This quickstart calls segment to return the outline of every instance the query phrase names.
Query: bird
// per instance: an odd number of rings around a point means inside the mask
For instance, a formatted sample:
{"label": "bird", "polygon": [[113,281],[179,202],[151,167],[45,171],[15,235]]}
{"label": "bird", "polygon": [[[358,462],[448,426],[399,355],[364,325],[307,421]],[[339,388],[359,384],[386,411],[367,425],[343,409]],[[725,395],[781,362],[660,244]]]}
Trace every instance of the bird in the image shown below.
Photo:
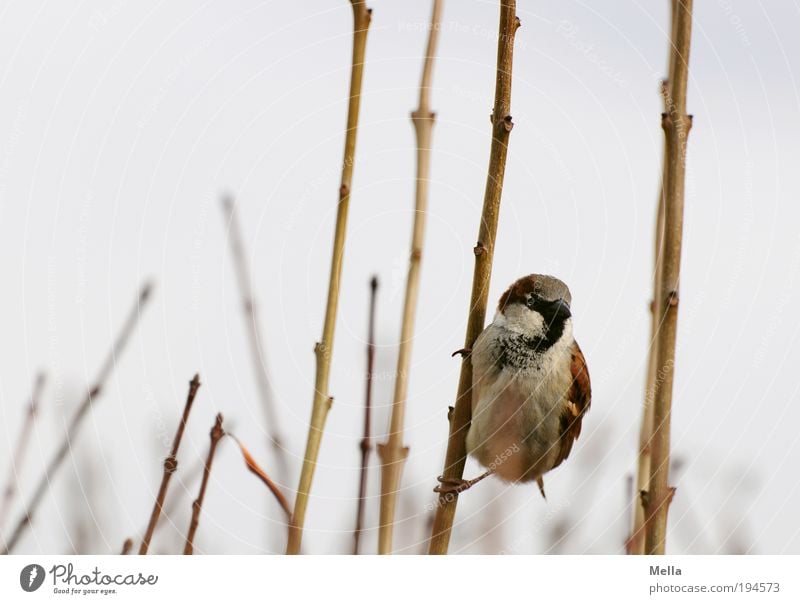
{"label": "bird", "polygon": [[505,482],[516,483],[536,482],[545,499],[543,476],[566,460],[581,431],[582,421],[591,404],[591,382],[585,358],[573,335],[570,290],[564,282],[550,275],[532,274],[516,280],[501,296],[492,322],[483,330],[470,349],[460,351],[472,365],[472,419],[466,438],[466,451],[487,470],[476,478],[469,480],[440,477],[435,491],[441,494],[462,492],[490,475],[495,475]]}

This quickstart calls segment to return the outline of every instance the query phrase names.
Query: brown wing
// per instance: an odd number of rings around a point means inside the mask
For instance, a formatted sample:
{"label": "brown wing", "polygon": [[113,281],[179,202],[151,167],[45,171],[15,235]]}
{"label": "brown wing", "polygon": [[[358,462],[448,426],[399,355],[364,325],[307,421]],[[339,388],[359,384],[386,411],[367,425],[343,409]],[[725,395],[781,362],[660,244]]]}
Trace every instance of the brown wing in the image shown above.
{"label": "brown wing", "polygon": [[571,364],[572,383],[567,395],[567,403],[560,417],[561,431],[559,446],[559,454],[554,467],[558,466],[567,458],[571,451],[573,443],[580,435],[583,416],[589,409],[591,402],[591,388],[590,379],[584,356],[576,341],[573,345]]}

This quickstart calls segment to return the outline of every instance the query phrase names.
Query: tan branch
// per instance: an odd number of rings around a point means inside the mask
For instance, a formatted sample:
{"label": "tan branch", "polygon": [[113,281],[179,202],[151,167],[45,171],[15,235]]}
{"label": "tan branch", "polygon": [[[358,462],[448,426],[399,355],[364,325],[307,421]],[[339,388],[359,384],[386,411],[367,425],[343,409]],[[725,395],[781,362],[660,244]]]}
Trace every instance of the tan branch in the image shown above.
{"label": "tan branch", "polygon": [[366,7],[363,0],[351,0],[354,24],[350,90],[344,156],[339,196],[325,317],[321,341],[315,346],[316,366],[315,385],[308,436],[289,532],[286,554],[296,554],[300,552],[305,516],[325,424],[332,401],[329,391],[329,379],[341,278],[355,151],[367,33],[371,17],[371,10]]}
{"label": "tan branch", "polygon": [[378,447],[382,468],[379,537],[378,550],[379,554],[391,554],[396,502],[403,468],[408,455],[408,449],[403,443],[404,420],[417,305],[419,293],[420,273],[427,213],[432,131],[435,117],[430,107],[430,88],[442,11],[442,0],[434,0],[426,51],[421,78],[418,107],[411,115],[417,142],[417,170],[414,218],[401,329],[400,340],[389,434],[387,441]]}
{"label": "tan branch", "polygon": [[[510,109],[514,38],[520,22],[516,15],[516,0],[501,0],[494,108],[491,118],[492,126],[492,139],[489,164],[477,245],[474,249],[475,259],[472,288],[464,347],[470,349],[484,327],[506,161],[510,133],[513,126]],[[443,474],[445,479],[461,480],[466,459],[466,436],[471,420],[471,402],[472,368],[468,356],[462,362],[455,407],[451,417],[447,450]],[[439,496],[428,552],[434,554],[443,554],[447,552],[458,499],[458,495],[444,494]]]}
{"label": "tan branch", "polygon": [[[631,554],[644,554],[644,506],[640,494],[647,491],[650,474],[650,447],[653,425],[653,401],[655,389],[656,369],[655,335],[658,329],[657,317],[662,316],[658,309],[663,249],[664,191],[663,182],[658,195],[654,240],[654,262],[652,290],[652,298],[650,304],[650,315],[651,323],[648,350],[646,379],[637,460],[637,471],[633,506],[634,512],[631,534],[626,543],[626,553]],[[669,94],[667,80],[662,80],[660,88],[665,113],[667,110]],[[665,141],[662,159],[664,174],[668,173],[668,164]]]}
{"label": "tan branch", "polygon": [[688,80],[688,66],[691,36],[692,0],[677,0],[675,8],[674,41],[671,48],[674,58],[670,62],[668,111],[661,115],[666,144],[667,169],[664,180],[664,223],[662,265],[660,269],[660,286],[656,305],[658,328],[656,335],[656,373],[653,403],[653,430],[651,442],[650,480],[645,500],[645,554],[661,554],[665,553],[667,514],[674,491],[669,484],[670,442],[670,428],[674,372],[684,207],[686,143],[691,125],[691,116],[686,114],[686,100]]}

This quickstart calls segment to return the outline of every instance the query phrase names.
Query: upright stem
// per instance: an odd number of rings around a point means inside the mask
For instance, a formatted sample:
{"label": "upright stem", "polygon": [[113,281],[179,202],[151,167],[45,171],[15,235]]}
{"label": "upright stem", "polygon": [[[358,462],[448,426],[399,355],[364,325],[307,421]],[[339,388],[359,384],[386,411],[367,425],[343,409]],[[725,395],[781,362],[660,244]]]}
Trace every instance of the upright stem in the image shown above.
{"label": "upright stem", "polygon": [[265,352],[261,337],[262,333],[259,315],[254,297],[241,230],[235,209],[233,199],[227,197],[221,202],[229,225],[231,248],[247,329],[246,329],[257,386],[265,415],[270,444],[277,464],[279,481],[284,483],[288,478],[288,465],[277,413],[275,407],[275,396],[268,377]]}
{"label": "upright stem", "polygon": [[30,399],[27,406],[25,416],[11,460],[8,477],[2,495],[2,503],[0,507],[0,533],[3,530],[14,498],[18,491],[17,484],[17,477],[21,476],[21,472],[24,465],[25,456],[30,439],[30,435],[38,412],[41,395],[45,382],[45,373],[39,373],[36,377]]}
{"label": "upright stem", "polygon": [[[646,380],[637,462],[636,490],[634,494],[634,520],[631,534],[626,543],[627,554],[644,554],[645,537],[644,533],[645,523],[644,500],[640,494],[646,493],[649,486],[651,461],[651,442],[653,431],[653,403],[657,376],[656,355],[656,336],[662,311],[659,307],[662,276],[662,268],[665,197],[666,190],[664,184],[668,178],[669,164],[665,139],[663,144],[662,159],[662,177],[657,206],[654,242],[654,262],[652,296],[650,305],[651,321]],[[676,14],[677,0],[668,0],[670,5],[670,30],[667,77],[673,74],[676,53],[671,51],[676,39]],[[663,113],[669,112],[669,100],[672,96],[669,80],[664,78],[661,83],[661,92],[663,104]]]}
{"label": "upright stem", "polygon": [[70,455],[70,451],[76,445],[75,440],[80,426],[95,400],[100,394],[107,380],[116,366],[123,351],[140,318],[141,312],[150,296],[152,286],[146,283],[142,288],[133,307],[97,375],[94,383],[88,390],[85,397],[78,407],[68,426],[63,440],[51,459],[35,490],[26,510],[20,518],[13,533],[0,554],[8,554],[15,546],[30,524],[44,496],[62,464]]}
{"label": "upright stem", "polygon": [[340,186],[326,310],[322,338],[315,346],[316,372],[311,418],[302,468],[292,518],[290,523],[286,554],[297,554],[300,550],[307,506],[326,419],[333,400],[329,393],[329,378],[345,242],[347,219],[352,179],[367,33],[371,17],[371,10],[366,7],[363,0],[351,0],[354,24],[350,90],[344,156]]}
{"label": "upright stem", "polygon": [[187,397],[182,416],[173,441],[171,453],[164,459],[162,480],[144,537],[139,550],[140,555],[147,554],[151,540],[163,508],[170,479],[178,466],[177,455],[180,444],[196,394],[200,386],[199,375],[195,374],[189,385]]}
{"label": "upright stem", "polygon": [[380,518],[378,552],[382,554],[391,554],[396,502],[403,468],[408,455],[408,448],[402,444],[411,354],[419,289],[421,261],[427,213],[432,130],[435,116],[430,107],[430,88],[442,9],[442,0],[433,0],[431,21],[421,79],[418,108],[411,114],[417,141],[417,170],[414,219],[402,321],[389,435],[387,441],[378,447],[382,468]]}
{"label": "upright stem", "polygon": [[371,448],[371,425],[372,391],[374,372],[375,342],[375,322],[376,296],[378,285],[378,276],[373,276],[370,282],[370,298],[367,343],[367,366],[364,422],[363,437],[360,444],[361,454],[361,467],[356,522],[354,533],[354,542],[353,553],[358,555],[361,534],[363,529],[367,483],[369,455]]}
{"label": "upright stem", "polygon": [[[650,449],[653,427],[653,404],[656,376],[656,361],[655,336],[658,329],[657,317],[662,316],[658,309],[661,274],[663,246],[664,196],[665,191],[662,182],[657,203],[654,243],[654,264],[652,290],[652,297],[650,305],[651,325],[648,349],[647,368],[637,461],[637,472],[635,485],[633,523],[630,536],[626,543],[627,554],[644,554],[644,507],[640,494],[647,491],[649,482],[651,453]],[[667,80],[661,80],[661,93],[665,112],[667,112],[669,93]],[[667,174],[668,166],[665,141],[662,161],[664,173]]]}
{"label": "upright stem", "polygon": [[210,432],[210,446],[205,465],[199,493],[197,498],[192,505],[192,515],[184,549],[184,555],[192,555],[194,550],[194,538],[199,524],[199,520],[208,483],[211,469],[217,446],[225,433],[222,425],[223,421],[223,417],[220,412],[216,417],[215,422]]}
{"label": "upright stem", "polygon": [[645,553],[662,555],[665,551],[667,515],[673,492],[669,485],[670,441],[670,426],[674,372],[684,205],[686,145],[692,117],[686,114],[686,99],[688,80],[688,65],[691,35],[692,0],[678,0],[675,9],[675,38],[671,51],[675,56],[671,64],[668,109],[662,116],[662,125],[665,135],[668,170],[665,176],[663,255],[661,282],[657,303],[659,327],[656,337],[656,371],[649,487],[645,499]]}
{"label": "upright stem", "polygon": [[[474,249],[475,259],[472,288],[464,347],[470,349],[484,327],[490,281],[509,137],[513,124],[510,113],[513,49],[515,34],[520,22],[516,15],[516,0],[501,0],[494,109],[491,117],[492,127],[492,143],[478,241]],[[466,436],[471,420],[472,367],[469,358],[464,358],[462,362],[455,407],[451,415],[448,443],[443,474],[446,479],[461,480],[466,459]],[[447,552],[459,495],[440,494],[429,546],[430,554],[443,554]]]}

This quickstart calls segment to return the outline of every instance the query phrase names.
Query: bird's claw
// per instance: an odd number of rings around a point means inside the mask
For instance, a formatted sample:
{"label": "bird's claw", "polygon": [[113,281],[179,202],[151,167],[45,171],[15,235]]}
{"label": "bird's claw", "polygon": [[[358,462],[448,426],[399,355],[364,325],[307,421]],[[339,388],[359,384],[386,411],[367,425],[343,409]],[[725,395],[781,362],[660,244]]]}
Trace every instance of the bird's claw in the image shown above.
{"label": "bird's claw", "polygon": [[472,486],[472,481],[461,479],[448,478],[444,476],[438,476],[437,479],[440,484],[433,489],[435,493],[444,494],[458,494],[466,490]]}

